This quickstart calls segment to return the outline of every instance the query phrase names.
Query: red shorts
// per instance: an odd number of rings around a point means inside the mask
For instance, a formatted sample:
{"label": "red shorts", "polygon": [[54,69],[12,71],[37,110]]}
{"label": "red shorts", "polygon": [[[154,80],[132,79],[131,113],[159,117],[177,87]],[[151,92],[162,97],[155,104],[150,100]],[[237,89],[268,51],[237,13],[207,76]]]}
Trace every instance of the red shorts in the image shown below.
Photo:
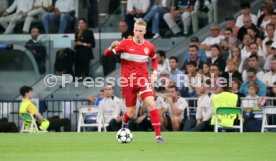
{"label": "red shorts", "polygon": [[132,107],[136,105],[137,94],[139,94],[142,100],[149,96],[153,96],[153,93],[151,85],[148,80],[142,80],[138,83],[133,83],[133,85],[128,83],[127,85],[122,85],[122,97],[125,101],[126,108],[127,107]]}

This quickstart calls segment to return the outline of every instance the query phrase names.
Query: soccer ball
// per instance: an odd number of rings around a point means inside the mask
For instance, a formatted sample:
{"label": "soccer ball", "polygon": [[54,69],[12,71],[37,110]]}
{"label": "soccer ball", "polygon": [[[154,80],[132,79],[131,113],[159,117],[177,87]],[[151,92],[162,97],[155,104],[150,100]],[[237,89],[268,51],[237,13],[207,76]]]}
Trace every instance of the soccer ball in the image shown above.
{"label": "soccer ball", "polygon": [[126,128],[124,128],[120,129],[117,133],[116,138],[119,143],[130,143],[132,141],[133,137],[133,135],[130,130]]}

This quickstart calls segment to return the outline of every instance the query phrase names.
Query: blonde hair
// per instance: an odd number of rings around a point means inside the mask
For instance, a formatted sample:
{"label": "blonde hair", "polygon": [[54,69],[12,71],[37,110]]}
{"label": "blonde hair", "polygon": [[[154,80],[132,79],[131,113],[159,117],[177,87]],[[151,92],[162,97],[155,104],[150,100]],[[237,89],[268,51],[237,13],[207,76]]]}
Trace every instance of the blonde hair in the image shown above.
{"label": "blonde hair", "polygon": [[136,20],[134,25],[138,25],[147,27],[147,23],[141,18],[140,18],[136,19]]}

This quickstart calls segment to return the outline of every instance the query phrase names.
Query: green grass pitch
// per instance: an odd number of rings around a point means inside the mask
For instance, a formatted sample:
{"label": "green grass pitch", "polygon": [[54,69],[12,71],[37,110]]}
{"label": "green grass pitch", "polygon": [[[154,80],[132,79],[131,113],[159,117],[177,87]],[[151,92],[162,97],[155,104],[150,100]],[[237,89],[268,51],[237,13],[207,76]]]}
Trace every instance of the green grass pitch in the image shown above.
{"label": "green grass pitch", "polygon": [[112,132],[106,133],[89,132],[85,133],[55,133],[33,134],[0,134],[0,161],[276,161],[276,133],[195,133],[173,132],[162,133],[167,142],[166,144],[159,144],[155,143],[153,132],[147,133],[138,132],[134,133],[134,140],[129,144],[118,144],[115,138],[116,133]]}

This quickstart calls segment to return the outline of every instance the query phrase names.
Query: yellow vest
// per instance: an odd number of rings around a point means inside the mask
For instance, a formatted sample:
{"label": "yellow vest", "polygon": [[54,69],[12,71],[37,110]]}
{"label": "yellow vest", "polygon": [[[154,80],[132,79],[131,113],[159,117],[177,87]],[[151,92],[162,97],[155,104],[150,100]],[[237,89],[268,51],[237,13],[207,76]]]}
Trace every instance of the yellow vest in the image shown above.
{"label": "yellow vest", "polygon": [[31,113],[33,115],[37,113],[38,111],[34,104],[29,100],[27,99],[22,99],[22,101],[20,105],[19,114],[21,115],[23,113]]}
{"label": "yellow vest", "polygon": [[[237,105],[238,99],[238,95],[233,93],[227,92],[223,92],[221,93],[216,95],[212,98],[212,102],[214,107],[213,108],[213,112],[211,121],[211,125],[213,125],[215,124],[216,116],[216,111],[218,107],[236,107]],[[223,114],[225,115],[218,115],[218,125],[226,127],[232,127],[237,116],[236,114],[231,114],[227,115]]]}

